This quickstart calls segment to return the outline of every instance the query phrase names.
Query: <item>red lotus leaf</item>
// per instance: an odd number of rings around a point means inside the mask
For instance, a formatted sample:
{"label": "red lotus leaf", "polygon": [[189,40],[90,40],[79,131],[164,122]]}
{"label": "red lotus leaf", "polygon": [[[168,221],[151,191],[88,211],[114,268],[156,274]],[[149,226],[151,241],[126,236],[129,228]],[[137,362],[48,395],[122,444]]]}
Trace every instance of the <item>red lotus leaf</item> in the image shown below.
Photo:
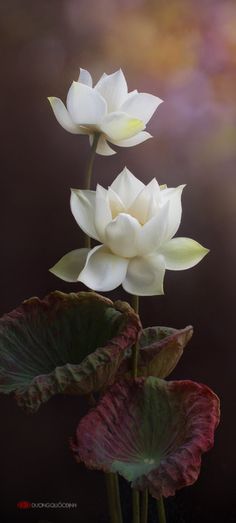
{"label": "red lotus leaf", "polygon": [[213,446],[214,438],[214,431],[219,422],[219,399],[207,386],[190,381],[167,381],[152,377],[134,380],[123,380],[112,386],[103,397],[97,407],[88,413],[78,425],[76,441],[72,446],[76,459],[83,462],[90,468],[101,469],[107,472],[117,472],[132,483],[132,487],[141,490],[148,488],[152,496],[158,499],[162,496],[174,495],[176,490],[193,483],[197,480],[200,471],[201,455]]}

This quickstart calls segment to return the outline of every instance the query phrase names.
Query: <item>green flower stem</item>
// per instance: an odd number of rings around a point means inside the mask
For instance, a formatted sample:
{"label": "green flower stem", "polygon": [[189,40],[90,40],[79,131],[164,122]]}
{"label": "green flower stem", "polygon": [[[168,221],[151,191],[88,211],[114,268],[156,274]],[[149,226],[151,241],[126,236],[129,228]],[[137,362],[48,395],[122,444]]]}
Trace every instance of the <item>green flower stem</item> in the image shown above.
{"label": "green flower stem", "polygon": [[85,188],[86,190],[90,190],[91,186],[91,179],[96,151],[97,146],[100,135],[100,133],[95,133],[94,136],[93,143],[91,147],[91,151],[89,159],[87,166],[85,178]]}
{"label": "green flower stem", "polygon": [[[133,523],[140,523],[140,495],[138,490],[132,489],[132,499],[133,519]],[[138,346],[139,345],[135,344],[132,349],[132,375],[134,379],[137,378],[138,360]],[[135,312],[138,314],[139,310],[139,296],[133,295],[132,296],[131,305]]]}
{"label": "green flower stem", "polygon": [[139,296],[135,295],[131,295],[131,305],[135,312],[138,314],[139,310]]}
{"label": "green flower stem", "polygon": [[[85,190],[90,190],[91,188],[91,180],[93,168],[94,161],[96,153],[96,150],[98,142],[100,135],[100,133],[95,133],[94,136],[93,143],[91,149],[91,151],[87,167],[85,177]],[[85,235],[85,247],[87,248],[91,248],[91,240],[89,236]]]}
{"label": "green flower stem", "polygon": [[148,513],[148,489],[146,489],[142,492],[141,497],[141,518],[140,523],[147,523]]}
{"label": "green flower stem", "polygon": [[166,517],[164,504],[163,497],[162,497],[158,500],[157,501],[157,509],[158,513],[159,523],[167,523]]}
{"label": "green flower stem", "polygon": [[133,519],[133,523],[140,523],[140,498],[139,491],[135,489],[132,489],[132,509]]}
{"label": "green flower stem", "polygon": [[115,498],[117,515],[118,523],[122,523],[123,520],[121,507],[120,498],[119,487],[119,483],[118,474],[113,474],[114,478],[113,477],[114,484]]}
{"label": "green flower stem", "polygon": [[[136,343],[133,347],[132,352],[132,375],[134,379],[137,378],[138,360],[138,346]],[[138,314],[139,310],[139,296],[133,295],[132,296],[131,305],[135,312]]]}
{"label": "green flower stem", "polygon": [[105,476],[106,480],[107,494],[109,507],[110,519],[111,523],[122,523],[122,517],[119,494],[118,479],[117,475],[112,473],[106,473]]}
{"label": "green flower stem", "polygon": [[118,523],[117,520],[116,515],[115,504],[114,493],[113,482],[113,478],[111,473],[106,473],[105,475],[107,494],[108,503],[109,507],[109,511],[110,519],[111,523]]}

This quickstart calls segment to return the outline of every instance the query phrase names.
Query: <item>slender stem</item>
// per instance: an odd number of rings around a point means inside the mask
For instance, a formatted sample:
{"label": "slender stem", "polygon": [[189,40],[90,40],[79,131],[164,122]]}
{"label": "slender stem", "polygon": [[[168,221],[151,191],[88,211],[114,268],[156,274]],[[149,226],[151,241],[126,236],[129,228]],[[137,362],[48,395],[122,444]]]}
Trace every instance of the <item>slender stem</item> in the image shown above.
{"label": "slender stem", "polygon": [[122,515],[120,502],[119,489],[118,478],[116,474],[112,473],[105,473],[107,491],[110,519],[111,523],[122,523]]}
{"label": "slender stem", "polygon": [[166,517],[164,504],[163,497],[162,497],[158,500],[157,501],[157,509],[158,513],[159,523],[167,523]]}
{"label": "slender stem", "polygon": [[[95,133],[94,136],[93,142],[89,159],[87,166],[85,177],[85,189],[90,191],[91,187],[91,179],[92,175],[93,167],[96,151],[97,146],[100,135],[99,133]],[[87,248],[91,248],[91,240],[89,236],[85,235],[85,247]]]}
{"label": "slender stem", "polygon": [[118,523],[116,512],[115,500],[114,491],[113,474],[111,473],[106,473],[105,476],[106,482],[107,496],[109,508],[110,522],[113,523]]}
{"label": "slender stem", "polygon": [[131,305],[135,312],[138,314],[139,310],[139,296],[135,295],[131,295]]}
{"label": "slender stem", "polygon": [[132,509],[133,519],[133,523],[140,523],[140,502],[139,491],[135,489],[132,489]]}
{"label": "slender stem", "polygon": [[148,513],[148,489],[146,489],[142,492],[141,497],[141,519],[140,523],[147,523]]}
{"label": "slender stem", "polygon": [[[138,372],[138,346],[139,345],[135,344],[132,349],[132,375],[134,379],[137,378]],[[133,295],[132,296],[131,305],[136,313],[138,314],[139,310],[139,296]]]}
{"label": "slender stem", "polygon": [[[132,489],[132,503],[133,523],[140,523],[140,495],[138,490]],[[138,346],[139,345],[135,344],[132,349],[132,375],[134,379],[137,378],[138,360]],[[133,295],[132,294],[131,305],[132,307],[137,314],[138,314],[139,310],[139,296]]]}
{"label": "slender stem", "polygon": [[118,523],[122,523],[123,520],[121,507],[120,498],[119,487],[119,483],[118,474],[114,474],[114,479],[113,477],[115,495],[116,509],[117,513],[117,517]]}
{"label": "slender stem", "polygon": [[97,146],[100,135],[99,133],[95,133],[94,136],[93,143],[91,147],[91,151],[89,159],[87,166],[85,177],[85,188],[86,190],[90,190],[91,186],[91,179],[93,167],[96,151]]}

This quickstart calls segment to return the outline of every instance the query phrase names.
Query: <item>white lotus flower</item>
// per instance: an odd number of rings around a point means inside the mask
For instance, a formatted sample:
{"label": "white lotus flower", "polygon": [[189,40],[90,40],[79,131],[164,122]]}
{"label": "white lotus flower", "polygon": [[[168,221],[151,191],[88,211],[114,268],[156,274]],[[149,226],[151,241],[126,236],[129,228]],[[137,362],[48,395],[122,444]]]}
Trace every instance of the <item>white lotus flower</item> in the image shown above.
{"label": "white lotus flower", "polygon": [[123,147],[130,147],[143,142],[152,136],[145,131],[146,125],[159,105],[163,100],[151,94],[144,93],[140,93],[136,90],[128,93],[127,82],[121,69],[110,75],[104,73],[96,85],[92,88],[92,78],[88,70],[80,69],[80,73],[78,81],[72,83],[67,96],[66,107],[59,98],[53,97],[48,98],[56,118],[63,128],[69,132],[76,134],[88,134],[92,145],[95,133],[100,133],[100,136],[97,147],[96,152],[102,155],[112,155],[116,152],[108,145],[107,140],[113,144]]}
{"label": "white lotus flower", "polygon": [[62,279],[71,282],[80,281],[90,288],[97,291],[110,291],[122,284],[123,288],[129,293],[142,296],[163,294],[163,282],[165,270],[182,270],[190,268],[197,264],[209,251],[193,240],[188,238],[173,238],[179,227],[182,213],[181,196],[184,185],[174,188],[159,185],[155,178],[146,186],[133,175],[126,167],[117,177],[107,191],[98,184],[96,191],[84,190],[72,190],[71,197],[71,210],[80,228],[88,235],[102,244],[90,249],[77,249],[65,255],[50,271]]}

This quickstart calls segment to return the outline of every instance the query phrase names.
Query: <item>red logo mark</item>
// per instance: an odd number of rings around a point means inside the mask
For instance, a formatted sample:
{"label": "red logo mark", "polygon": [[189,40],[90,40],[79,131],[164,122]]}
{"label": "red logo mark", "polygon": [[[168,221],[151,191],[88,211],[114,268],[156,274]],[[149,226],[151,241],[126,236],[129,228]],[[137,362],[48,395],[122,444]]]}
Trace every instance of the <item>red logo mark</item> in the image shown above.
{"label": "red logo mark", "polygon": [[31,508],[31,503],[27,501],[20,501],[17,503],[17,507],[21,509],[27,509]]}

